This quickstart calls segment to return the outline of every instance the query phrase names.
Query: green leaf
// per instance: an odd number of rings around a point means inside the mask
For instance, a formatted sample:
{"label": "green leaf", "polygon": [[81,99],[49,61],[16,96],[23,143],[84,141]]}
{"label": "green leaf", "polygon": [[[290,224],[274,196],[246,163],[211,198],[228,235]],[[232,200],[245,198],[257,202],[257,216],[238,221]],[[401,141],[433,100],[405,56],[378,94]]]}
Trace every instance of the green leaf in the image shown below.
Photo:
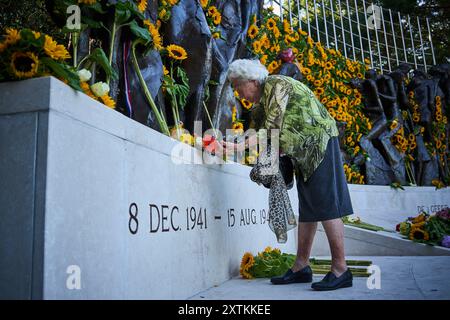
{"label": "green leaf", "polygon": [[147,41],[152,41],[152,38],[148,29],[144,28],[139,26],[135,20],[133,20],[130,24],[130,28],[133,34],[139,38],[140,38]]}
{"label": "green leaf", "polygon": [[41,63],[48,67],[57,76],[67,80],[69,85],[73,88],[77,90],[82,91],[81,87],[80,86],[79,76],[65,64],[62,64],[52,59],[47,57],[44,57],[40,59]]}
{"label": "green leaf", "polygon": [[88,59],[97,63],[105,72],[107,76],[112,78],[114,79],[118,79],[118,75],[116,71],[110,65],[105,53],[102,48],[97,48],[93,50],[93,51],[88,58]]}
{"label": "green leaf", "polygon": [[86,7],[87,7],[94,10],[95,11],[99,13],[104,14],[107,12],[104,10],[103,9],[100,2],[95,2],[94,4],[90,5],[86,5]]}
{"label": "green leaf", "polygon": [[95,29],[104,27],[104,25],[102,21],[97,21],[88,17],[84,16],[82,16],[81,19],[81,21],[90,27]]}

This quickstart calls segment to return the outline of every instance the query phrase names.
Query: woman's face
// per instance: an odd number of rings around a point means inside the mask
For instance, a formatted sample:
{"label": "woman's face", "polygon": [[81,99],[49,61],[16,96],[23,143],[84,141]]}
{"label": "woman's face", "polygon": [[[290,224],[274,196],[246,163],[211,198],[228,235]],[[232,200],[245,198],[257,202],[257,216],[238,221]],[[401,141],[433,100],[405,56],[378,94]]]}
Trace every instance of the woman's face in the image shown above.
{"label": "woman's face", "polygon": [[244,98],[249,101],[253,103],[258,103],[261,96],[261,87],[258,81],[256,80],[248,80],[246,81],[233,81],[232,84],[233,88],[238,92],[239,96],[239,97]]}

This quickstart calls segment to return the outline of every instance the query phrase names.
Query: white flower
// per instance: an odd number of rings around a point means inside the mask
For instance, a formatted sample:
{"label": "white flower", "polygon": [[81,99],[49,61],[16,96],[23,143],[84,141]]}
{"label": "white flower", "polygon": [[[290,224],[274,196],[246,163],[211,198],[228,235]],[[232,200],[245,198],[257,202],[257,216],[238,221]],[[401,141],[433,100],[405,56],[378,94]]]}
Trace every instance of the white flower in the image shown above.
{"label": "white flower", "polygon": [[106,83],[102,82],[98,82],[94,84],[91,87],[92,92],[98,97],[100,97],[105,95],[109,93],[110,89],[109,85]]}
{"label": "white flower", "polygon": [[85,69],[80,69],[82,70],[77,71],[77,73],[81,82],[85,82],[90,80],[91,76],[91,72],[89,70]]}

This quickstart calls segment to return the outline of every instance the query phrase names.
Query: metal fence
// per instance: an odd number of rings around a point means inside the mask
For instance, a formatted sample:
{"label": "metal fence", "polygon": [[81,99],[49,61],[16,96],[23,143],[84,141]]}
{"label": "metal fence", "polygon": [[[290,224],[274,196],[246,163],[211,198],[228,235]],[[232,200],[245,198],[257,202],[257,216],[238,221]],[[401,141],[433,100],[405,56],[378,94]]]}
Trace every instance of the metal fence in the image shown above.
{"label": "metal fence", "polygon": [[339,49],[345,57],[355,60],[363,61],[369,59],[371,67],[381,71],[394,69],[400,63],[409,63],[414,65],[416,69],[421,69],[427,72],[428,66],[436,64],[429,19],[419,19],[419,17],[412,17],[377,6],[364,0],[275,0],[263,2],[266,7],[273,6],[275,13],[283,19],[288,19],[293,28],[300,28],[308,32],[311,37],[329,48]]}

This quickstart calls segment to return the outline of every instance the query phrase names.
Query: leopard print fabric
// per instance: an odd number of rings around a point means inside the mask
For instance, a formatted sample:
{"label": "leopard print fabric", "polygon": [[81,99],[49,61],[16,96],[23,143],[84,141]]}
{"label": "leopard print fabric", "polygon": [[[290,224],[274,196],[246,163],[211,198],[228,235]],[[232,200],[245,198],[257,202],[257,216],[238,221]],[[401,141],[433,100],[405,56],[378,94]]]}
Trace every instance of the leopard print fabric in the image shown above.
{"label": "leopard print fabric", "polygon": [[257,162],[250,172],[250,179],[260,185],[270,186],[269,199],[268,223],[270,228],[274,232],[279,243],[286,243],[287,239],[287,231],[293,228],[297,225],[295,216],[291,204],[284,179],[279,169],[278,160],[279,162],[278,155],[271,156],[270,148],[268,148],[259,155]]}

